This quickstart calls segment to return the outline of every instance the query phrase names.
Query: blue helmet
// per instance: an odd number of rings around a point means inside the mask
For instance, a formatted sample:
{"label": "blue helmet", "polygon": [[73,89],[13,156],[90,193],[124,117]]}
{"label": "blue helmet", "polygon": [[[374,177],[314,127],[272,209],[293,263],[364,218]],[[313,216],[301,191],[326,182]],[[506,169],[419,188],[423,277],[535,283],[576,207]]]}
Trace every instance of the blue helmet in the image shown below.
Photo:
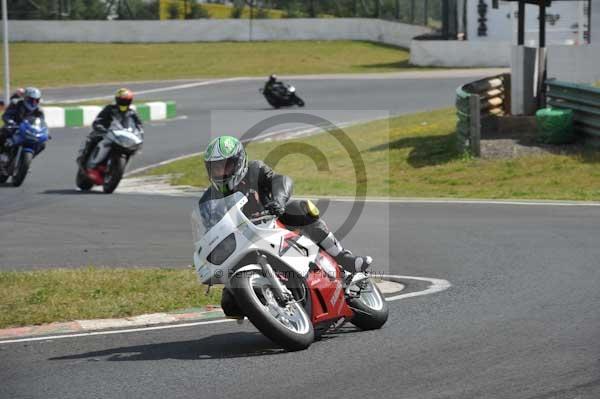
{"label": "blue helmet", "polygon": [[26,107],[29,111],[33,111],[38,109],[41,98],[41,91],[37,88],[31,87],[26,88],[23,96],[24,98],[24,103]]}

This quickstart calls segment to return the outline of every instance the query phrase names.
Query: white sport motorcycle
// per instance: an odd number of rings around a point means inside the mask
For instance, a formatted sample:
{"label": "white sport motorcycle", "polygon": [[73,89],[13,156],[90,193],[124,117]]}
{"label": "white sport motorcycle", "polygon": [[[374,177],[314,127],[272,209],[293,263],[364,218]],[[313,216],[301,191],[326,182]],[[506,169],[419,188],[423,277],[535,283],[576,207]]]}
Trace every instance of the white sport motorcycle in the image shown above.
{"label": "white sport motorcycle", "polygon": [[[126,166],[129,160],[137,151],[141,149],[143,142],[143,132],[137,128],[132,120],[128,120],[128,127],[124,127],[121,123],[115,120],[109,128],[107,133],[91,152],[87,158],[80,163],[86,167],[84,169],[79,165],[76,177],[76,184],[81,190],[85,191],[89,190],[95,185],[102,185],[104,193],[112,193],[117,187],[125,171]],[[84,150],[82,146],[80,153]]]}
{"label": "white sport motorcycle", "polygon": [[222,284],[231,291],[240,309],[256,328],[273,341],[288,350],[301,350],[311,345],[315,338],[327,331],[335,330],[348,321],[364,330],[379,329],[388,319],[388,305],[380,291],[367,275],[355,274],[350,281],[336,261],[309,239],[283,227],[276,217],[263,212],[250,219],[241,211],[248,199],[240,192],[227,197],[206,202],[195,207],[192,213],[192,221],[195,247],[194,262],[200,282],[207,285]]}

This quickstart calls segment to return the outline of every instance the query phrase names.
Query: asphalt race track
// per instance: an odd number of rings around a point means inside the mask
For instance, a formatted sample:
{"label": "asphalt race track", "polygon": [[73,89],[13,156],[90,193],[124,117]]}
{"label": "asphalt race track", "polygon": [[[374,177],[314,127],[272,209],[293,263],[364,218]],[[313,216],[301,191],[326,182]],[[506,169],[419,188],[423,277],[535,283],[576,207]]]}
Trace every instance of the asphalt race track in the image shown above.
{"label": "asphalt race track", "polygon": [[[248,324],[223,323],[173,329],[28,342],[0,344],[0,398],[341,398],[466,398],[591,399],[600,398],[600,289],[600,246],[600,207],[588,206],[369,202],[345,243],[356,252],[373,254],[379,272],[446,279],[453,287],[440,293],[391,302],[390,319],[381,331],[357,332],[350,326],[316,343],[304,352],[283,353]],[[75,153],[88,129],[54,129],[47,151],[34,161],[31,172],[21,189],[0,185],[0,269],[13,270],[82,265],[186,267],[191,261],[189,215],[192,198],[144,195],[81,193],[74,190]],[[139,167],[202,149],[209,136],[207,125],[211,110],[248,110],[267,110],[254,81],[235,82],[147,94],[148,98],[177,101],[180,119],[147,125],[144,151],[130,168]],[[399,114],[452,105],[455,86],[477,77],[445,79],[301,80],[296,85],[312,110],[354,110],[356,119],[375,110]],[[346,215],[351,203],[333,202],[324,216],[334,229]],[[82,88],[49,91],[47,96],[56,99],[80,98]],[[85,88],[93,96],[104,95],[110,88]],[[135,90],[156,88],[157,84],[137,85]]]}

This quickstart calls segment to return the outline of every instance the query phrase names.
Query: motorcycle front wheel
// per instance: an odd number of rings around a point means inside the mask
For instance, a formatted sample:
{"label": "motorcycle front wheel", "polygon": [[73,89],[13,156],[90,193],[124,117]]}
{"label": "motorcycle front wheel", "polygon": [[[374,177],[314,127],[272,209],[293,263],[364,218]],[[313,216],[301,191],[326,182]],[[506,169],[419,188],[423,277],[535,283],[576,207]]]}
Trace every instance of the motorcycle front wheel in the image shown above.
{"label": "motorcycle front wheel", "polygon": [[84,171],[80,168],[79,167],[77,172],[76,179],[76,186],[83,191],[88,191],[92,188],[94,184],[87,176]]}
{"label": "motorcycle front wheel", "polygon": [[260,271],[250,271],[234,277],[231,282],[232,290],[241,309],[255,327],[271,340],[289,351],[303,350],[309,347],[314,341],[314,331],[310,317],[300,302],[292,302],[282,306],[276,300],[270,281]]}
{"label": "motorcycle front wheel", "polygon": [[21,158],[18,162],[17,169],[17,173],[13,176],[11,181],[13,186],[18,187],[23,183],[28,172],[31,162],[33,158],[33,153],[23,151],[21,154]]}
{"label": "motorcycle front wheel", "polygon": [[354,313],[354,317],[351,319],[351,323],[363,330],[372,330],[381,328],[387,321],[389,312],[389,308],[385,298],[375,283],[370,279],[363,281],[364,286],[358,298],[352,298],[348,300],[348,304]]}
{"label": "motorcycle front wheel", "polygon": [[110,194],[114,192],[118,185],[124,173],[127,160],[121,154],[113,153],[110,158],[108,166],[104,180],[103,189],[104,193]]}
{"label": "motorcycle front wheel", "polygon": [[300,107],[304,107],[305,105],[304,101],[300,98],[298,96],[294,95],[294,99],[297,106],[298,105]]}

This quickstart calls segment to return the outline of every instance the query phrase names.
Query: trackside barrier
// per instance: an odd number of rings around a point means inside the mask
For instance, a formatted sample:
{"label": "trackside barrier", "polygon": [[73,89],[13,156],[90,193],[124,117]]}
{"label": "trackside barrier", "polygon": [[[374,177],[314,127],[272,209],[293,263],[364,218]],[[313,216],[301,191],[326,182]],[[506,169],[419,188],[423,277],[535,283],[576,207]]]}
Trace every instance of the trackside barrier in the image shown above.
{"label": "trackside barrier", "polygon": [[[48,106],[44,106],[43,108],[48,126],[49,128],[70,127],[79,127],[90,126],[103,107],[97,106],[56,107]],[[176,103],[172,101],[164,102],[152,102],[136,104],[132,106],[137,112],[142,121],[149,121],[169,119],[176,117]]]}
{"label": "trackside barrier", "polygon": [[569,83],[555,80],[546,81],[548,90],[546,94],[547,98],[547,104],[554,108],[569,109],[573,111],[574,130],[578,134],[584,136],[586,143],[590,144],[596,147],[600,147],[600,89],[589,85]]}
{"label": "trackside barrier", "polygon": [[510,113],[510,74],[501,74],[473,82],[460,87],[456,90],[457,126],[457,146],[460,151],[469,151],[475,156],[480,156],[480,143],[482,126],[484,126],[497,116],[505,115]]}

